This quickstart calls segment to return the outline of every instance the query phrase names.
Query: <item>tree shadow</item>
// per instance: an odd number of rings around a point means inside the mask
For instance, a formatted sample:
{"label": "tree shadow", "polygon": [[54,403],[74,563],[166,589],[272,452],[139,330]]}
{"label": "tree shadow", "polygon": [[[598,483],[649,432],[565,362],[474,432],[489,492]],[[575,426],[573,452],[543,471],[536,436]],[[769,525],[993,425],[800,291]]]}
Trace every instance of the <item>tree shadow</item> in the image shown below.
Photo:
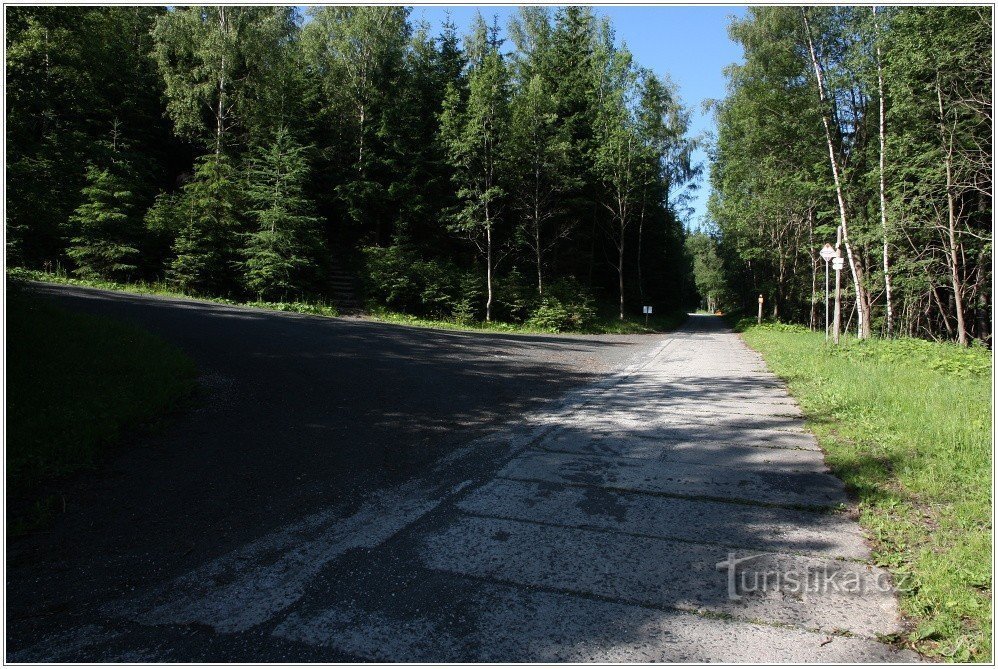
{"label": "tree shadow", "polygon": [[[325,563],[296,602],[248,632],[223,634],[207,629],[211,643],[176,643],[156,658],[193,661],[284,659],[261,649],[260,638],[313,650],[324,661],[730,661],[762,641],[771,657],[790,661],[890,661],[864,639],[836,634],[842,627],[870,639],[895,626],[888,592],[852,601],[844,596],[809,599],[768,591],[731,599],[727,573],[716,566],[732,555],[765,554],[749,566],[779,572],[857,571],[869,581],[868,548],[857,526],[836,509],[846,498],[781,385],[748,358],[702,371],[688,348],[670,351],[673,373],[625,377],[598,392],[567,393],[598,378],[597,356],[633,353],[623,339],[474,335],[347,321],[251,313],[214,305],[190,307],[184,320],[170,303],[120,296],[93,302],[109,314],[132,317],[189,349],[214,378],[207,405],[143,449],[115,461],[80,513],[62,523],[50,539],[26,545],[18,558],[39,563],[14,572],[8,615],[47,599],[125,598],[245,545],[267,528],[282,527],[313,510],[339,504],[416,477],[447,493],[436,507],[373,549],[355,549]],[[462,453],[462,445],[553,397],[569,397],[568,405],[546,414],[542,431],[508,422],[500,439]],[[61,659],[113,657],[149,632],[134,628],[101,649],[80,649]],[[681,337],[693,346],[722,332],[717,319],[692,318]],[[281,592],[283,572],[266,572],[239,596],[258,599],[260,588]],[[323,555],[323,532],[303,532],[287,550]],[[23,624],[14,646],[38,637],[44,625]],[[159,628],[170,639],[183,638],[186,627],[179,625]],[[250,568],[277,557],[260,553],[245,564]],[[45,549],[65,551],[57,560],[43,554]],[[56,567],[62,575],[36,578]],[[131,564],[142,553],[153,561]]]}

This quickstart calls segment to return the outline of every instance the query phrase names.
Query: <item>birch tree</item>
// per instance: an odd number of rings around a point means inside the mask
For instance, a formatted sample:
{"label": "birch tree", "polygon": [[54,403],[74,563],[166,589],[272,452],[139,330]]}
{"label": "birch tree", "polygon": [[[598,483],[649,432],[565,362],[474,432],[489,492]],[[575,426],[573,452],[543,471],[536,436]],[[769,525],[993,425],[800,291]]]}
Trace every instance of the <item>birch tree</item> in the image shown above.
{"label": "birch tree", "polygon": [[455,85],[449,88],[441,120],[441,135],[448,152],[448,158],[455,171],[454,179],[461,204],[453,219],[453,228],[471,240],[485,261],[486,275],[486,296],[485,313],[486,321],[491,321],[494,295],[494,274],[496,255],[496,227],[501,218],[506,191],[504,181],[507,164],[507,145],[509,118],[509,75],[502,55],[496,29],[489,29],[479,15],[474,35],[468,49],[470,59],[468,100],[464,104]]}
{"label": "birch tree", "polygon": [[625,49],[607,49],[603,82],[600,92],[600,105],[597,111],[595,150],[595,169],[606,191],[601,204],[610,213],[609,235],[616,252],[614,266],[617,272],[619,320],[625,320],[625,255],[627,236],[635,216],[635,202],[640,183],[642,145],[636,134],[631,108],[636,78],[630,53]]}

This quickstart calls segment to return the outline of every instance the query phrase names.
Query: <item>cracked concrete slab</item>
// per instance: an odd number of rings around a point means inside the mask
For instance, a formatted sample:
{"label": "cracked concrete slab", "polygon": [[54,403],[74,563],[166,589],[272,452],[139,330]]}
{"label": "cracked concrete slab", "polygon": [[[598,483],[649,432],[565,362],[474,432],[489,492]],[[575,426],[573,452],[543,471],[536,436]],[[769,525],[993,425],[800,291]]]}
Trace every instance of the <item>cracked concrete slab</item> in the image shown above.
{"label": "cracked concrete slab", "polygon": [[547,591],[530,590],[498,584],[478,585],[470,582],[446,603],[446,610],[466,612],[460,615],[408,616],[337,605],[313,615],[292,615],[275,630],[275,635],[309,644],[342,649],[365,660],[413,662],[649,663],[653,662],[798,663],[912,662],[918,659],[913,652],[896,650],[875,641],[662,610]]}
{"label": "cracked concrete slab", "polygon": [[822,514],[783,508],[627,493],[596,487],[517,481],[497,478],[472,492],[457,503],[458,508],[470,514],[582,528],[595,528],[646,536],[777,552],[809,554],[859,560],[869,559],[869,551],[862,534],[854,523],[841,514]]}
{"label": "cracked concrete slab", "polygon": [[[184,568],[147,574],[140,587],[114,587],[67,615],[18,623],[22,641],[7,659],[93,661],[526,662],[912,662],[920,658],[878,640],[901,629],[896,599],[887,573],[873,565],[860,527],[837,507],[847,501],[841,482],[830,475],[814,437],[805,430],[797,406],[762,361],[715,317],[695,317],[673,334],[618,350],[615,364],[486,433],[460,443],[407,475],[365,488],[352,497],[289,511],[280,523],[245,532],[205,557],[179,562]],[[422,359],[442,345],[485,357],[498,341],[447,332],[417,352],[393,339],[385,358],[409,360],[413,382],[438,372]],[[264,324],[316,349],[299,374],[310,374],[331,340],[308,318],[273,315]],[[521,343],[530,352],[547,347],[569,358],[580,339],[535,337]],[[387,452],[404,453],[413,447],[409,431],[384,434]],[[297,491],[296,501],[323,495],[335,482],[321,480]],[[271,386],[290,380],[285,361],[275,368]],[[157,313],[172,323],[169,302],[156,303]],[[423,394],[450,387],[419,382]],[[370,353],[365,340],[353,354]],[[357,381],[352,393],[364,392],[365,382]],[[329,422],[316,414],[308,425]]]}
{"label": "cracked concrete slab", "polygon": [[603,487],[619,490],[807,507],[835,507],[846,503],[847,499],[841,481],[824,472],[785,468],[773,462],[770,467],[744,466],[720,453],[715,454],[714,463],[707,458],[700,462],[593,456],[582,456],[560,453],[534,451],[523,454],[509,463],[498,475],[506,478]]}
{"label": "cracked concrete slab", "polygon": [[[440,531],[424,536],[423,561],[430,568],[530,587],[542,587],[622,602],[731,616],[748,621],[763,621],[831,632],[840,630],[866,637],[899,632],[893,595],[887,575],[878,568],[850,561],[757,551],[732,551],[718,546],[636,536],[613,531],[595,531],[491,518],[461,517]],[[729,587],[730,572],[717,566],[731,555],[740,558],[756,557],[740,565],[745,570],[735,573],[735,597]],[[798,579],[799,589],[776,579]]]}
{"label": "cracked concrete slab", "polygon": [[737,463],[737,467],[753,467],[809,471],[825,471],[823,454],[819,451],[810,449],[773,448],[762,444],[752,445],[733,444],[721,441],[705,441],[690,433],[686,439],[666,440],[657,439],[653,436],[637,436],[622,432],[609,433],[562,430],[550,435],[538,444],[539,448],[547,451],[592,456],[613,456],[659,460],[675,460],[696,463],[720,464],[726,462]]}

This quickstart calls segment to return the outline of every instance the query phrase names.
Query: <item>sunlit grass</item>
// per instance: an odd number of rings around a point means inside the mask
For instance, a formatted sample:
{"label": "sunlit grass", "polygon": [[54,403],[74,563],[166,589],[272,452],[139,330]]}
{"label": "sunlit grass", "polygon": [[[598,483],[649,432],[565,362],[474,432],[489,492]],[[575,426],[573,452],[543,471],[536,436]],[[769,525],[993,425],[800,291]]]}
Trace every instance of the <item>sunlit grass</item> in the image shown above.
{"label": "sunlit grass", "polygon": [[772,370],[788,381],[791,392],[801,404],[835,474],[841,477],[859,501],[860,521],[874,541],[876,560],[893,573],[899,586],[901,609],[913,625],[902,640],[921,652],[953,661],[990,661],[992,654],[992,451],[991,352],[981,348],[963,349],[957,346],[910,339],[860,342],[849,338],[838,348],[825,344],[823,335],[799,327],[741,322],[746,343],[761,352]]}

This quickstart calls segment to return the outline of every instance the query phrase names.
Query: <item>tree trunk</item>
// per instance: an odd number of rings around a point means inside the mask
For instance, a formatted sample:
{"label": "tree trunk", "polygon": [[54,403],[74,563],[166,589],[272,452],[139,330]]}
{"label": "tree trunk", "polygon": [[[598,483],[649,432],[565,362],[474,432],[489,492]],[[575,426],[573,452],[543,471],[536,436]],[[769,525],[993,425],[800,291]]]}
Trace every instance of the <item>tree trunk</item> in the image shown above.
{"label": "tree trunk", "polygon": [[886,334],[888,338],[892,337],[894,327],[892,287],[889,263],[889,252],[888,229],[886,209],[885,166],[885,109],[884,84],[879,37],[879,28],[877,22],[876,6],[873,7],[878,83],[879,107],[879,182],[880,214],[883,238],[882,259],[885,285],[886,313]]}
{"label": "tree trunk", "polygon": [[809,206],[807,215],[809,239],[809,249],[811,261],[812,288],[811,292],[810,327],[811,332],[816,330],[817,316],[817,301],[815,297],[817,289],[817,280],[819,259],[815,254],[814,234],[813,225],[813,208]]}
{"label": "tree trunk", "polygon": [[848,260],[856,290],[856,306],[860,323],[860,338],[869,338],[871,331],[868,317],[869,309],[868,297],[864,286],[862,269],[854,256],[848,235],[848,227],[844,193],[839,174],[839,168],[829,118],[829,102],[825,93],[824,78],[814,47],[805,8],[801,8],[802,16],[810,55],[815,73],[826,140],[836,193],[842,234],[842,240],[846,248]]}
{"label": "tree trunk", "polygon": [[624,252],[625,238],[624,240],[625,227],[622,219],[621,224],[621,237],[618,249],[618,272],[619,294],[619,318],[622,322],[625,318],[624,311]]}
{"label": "tree trunk", "polygon": [[959,268],[959,257],[957,251],[958,244],[956,230],[956,221],[957,217],[952,169],[953,153],[952,134],[947,142],[946,135],[945,120],[941,89],[937,78],[936,85],[940,125],[941,138],[944,144],[945,154],[945,172],[946,176],[948,251],[950,257],[951,279],[954,296],[954,304],[957,322],[957,336],[960,346],[967,346],[968,342],[964,314],[962,290]]}
{"label": "tree trunk", "polygon": [[[220,63],[218,89],[218,97],[216,125],[216,141],[215,154],[217,159],[221,154],[224,133],[225,117],[226,77],[226,61],[223,53]],[[225,34],[227,31],[227,23],[226,8],[222,6],[218,8],[219,14],[219,27],[224,39]]]}
{"label": "tree trunk", "polygon": [[642,252],[643,230],[643,223],[645,215],[645,194],[642,192],[642,199],[639,220],[637,248],[637,275],[640,299],[644,305],[645,297],[642,273]]}
{"label": "tree trunk", "polygon": [[[493,301],[493,291],[492,286],[493,282],[492,271],[492,228],[491,221],[488,220],[488,212],[486,215],[486,252],[487,274],[487,288],[486,319],[487,323],[491,321],[491,312]],[[486,204],[486,212],[488,210]]]}
{"label": "tree trunk", "polygon": [[543,296],[542,265],[542,255],[540,226],[540,197],[538,188],[539,176],[535,167],[534,211],[534,240],[536,259],[537,278],[538,292],[539,296]]}

